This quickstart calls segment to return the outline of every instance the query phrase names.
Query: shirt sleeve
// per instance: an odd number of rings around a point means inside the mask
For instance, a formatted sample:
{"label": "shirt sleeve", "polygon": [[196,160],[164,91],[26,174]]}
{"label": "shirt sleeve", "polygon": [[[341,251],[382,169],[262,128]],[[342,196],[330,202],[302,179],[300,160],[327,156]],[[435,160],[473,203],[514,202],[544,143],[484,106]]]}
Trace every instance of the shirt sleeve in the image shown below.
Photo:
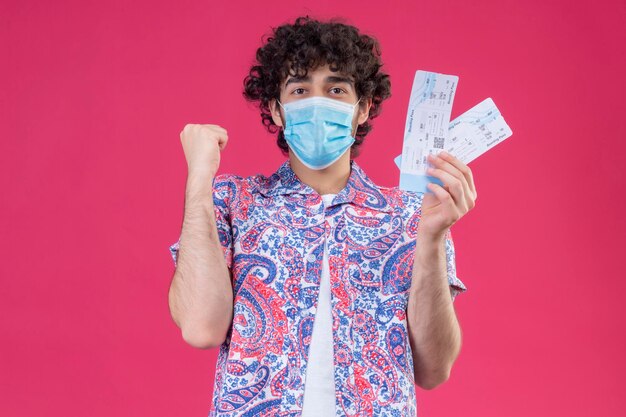
{"label": "shirt sleeve", "polygon": [[450,227],[446,235],[446,240],[445,244],[446,248],[447,274],[448,281],[450,286],[450,290],[452,299],[454,301],[457,295],[461,293],[466,291],[467,289],[463,282],[457,277],[456,271],[455,250],[452,235]]}
{"label": "shirt sleeve", "polygon": [[[233,247],[232,229],[230,211],[231,196],[230,189],[235,185],[226,174],[222,174],[215,177],[213,184],[213,198],[215,219],[219,238],[225,260],[228,268],[230,269],[232,265]],[[180,244],[180,235],[178,240],[169,246],[169,251],[175,267],[177,266],[178,255]]]}

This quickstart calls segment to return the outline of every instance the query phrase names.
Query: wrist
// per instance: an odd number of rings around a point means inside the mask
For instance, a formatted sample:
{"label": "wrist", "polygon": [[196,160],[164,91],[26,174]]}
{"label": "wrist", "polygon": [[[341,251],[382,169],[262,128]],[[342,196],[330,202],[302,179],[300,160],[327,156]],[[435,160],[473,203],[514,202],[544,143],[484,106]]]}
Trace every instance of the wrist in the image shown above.
{"label": "wrist", "polygon": [[421,243],[427,245],[435,245],[435,246],[444,242],[447,235],[449,231],[449,227],[442,230],[433,232],[422,229],[418,226],[417,235],[416,240]]}
{"label": "wrist", "polygon": [[213,184],[215,176],[203,171],[203,172],[190,172],[188,174],[185,193],[186,201],[199,199],[202,200],[212,195],[213,189]]}
{"label": "wrist", "polygon": [[212,180],[216,175],[216,170],[214,170],[205,166],[200,167],[188,167],[188,178],[197,178],[201,180]]}

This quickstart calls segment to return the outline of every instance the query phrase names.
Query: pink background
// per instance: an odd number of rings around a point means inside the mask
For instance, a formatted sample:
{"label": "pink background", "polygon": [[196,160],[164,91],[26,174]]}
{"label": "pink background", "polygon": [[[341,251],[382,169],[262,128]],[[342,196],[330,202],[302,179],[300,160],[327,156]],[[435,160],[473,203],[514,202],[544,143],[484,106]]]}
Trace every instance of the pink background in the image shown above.
{"label": "pink background", "polygon": [[417,68],[460,76],[453,118],[485,98],[493,97],[515,134],[471,164],[479,195],[476,208],[454,226],[458,274],[469,289],[454,302],[463,331],[463,348],[449,381],[433,391],[417,390],[419,416],[624,416],[626,283],[624,279],[626,188],[624,170],[625,142],[626,6],[624,1],[415,1],[397,2],[331,1],[212,2],[190,1],[3,1],[0,5],[1,236],[0,401],[3,416],[205,416],[209,411],[217,350],[198,350],[186,345],[168,313],[167,294],[174,267],[167,247],[177,239],[181,227],[186,166],[178,134],[186,123],[213,123],[225,127],[231,137],[219,172],[271,174],[284,159],[261,125],[257,109],[242,99],[242,83],[263,34],[303,13],[318,17],[342,16],[380,40],[393,91],[358,160],[378,185],[397,185],[398,173],[392,159],[399,153],[412,79]]}

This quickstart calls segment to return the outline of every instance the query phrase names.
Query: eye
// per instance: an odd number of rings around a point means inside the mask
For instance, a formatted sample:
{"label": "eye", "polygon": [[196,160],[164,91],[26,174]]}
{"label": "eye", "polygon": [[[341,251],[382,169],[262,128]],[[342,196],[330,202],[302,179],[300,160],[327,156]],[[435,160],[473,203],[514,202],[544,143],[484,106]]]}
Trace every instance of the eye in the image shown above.
{"label": "eye", "polygon": [[331,93],[336,94],[341,94],[346,92],[346,91],[339,87],[333,87],[330,89]]}
{"label": "eye", "polygon": [[305,90],[304,88],[297,88],[292,91],[292,94],[299,95],[304,94]]}

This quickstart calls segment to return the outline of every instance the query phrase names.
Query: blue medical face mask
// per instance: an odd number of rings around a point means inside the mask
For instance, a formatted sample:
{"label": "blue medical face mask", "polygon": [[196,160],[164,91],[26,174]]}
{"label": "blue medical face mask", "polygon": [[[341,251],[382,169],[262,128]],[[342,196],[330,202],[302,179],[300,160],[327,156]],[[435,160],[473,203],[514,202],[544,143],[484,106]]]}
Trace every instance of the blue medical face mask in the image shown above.
{"label": "blue medical face mask", "polygon": [[312,97],[288,103],[284,105],[278,101],[279,105],[284,109],[285,117],[284,136],[290,148],[302,163],[311,169],[317,170],[326,168],[338,160],[351,146],[355,140],[352,134],[352,123],[355,109],[360,99],[354,105],[323,97]]}

